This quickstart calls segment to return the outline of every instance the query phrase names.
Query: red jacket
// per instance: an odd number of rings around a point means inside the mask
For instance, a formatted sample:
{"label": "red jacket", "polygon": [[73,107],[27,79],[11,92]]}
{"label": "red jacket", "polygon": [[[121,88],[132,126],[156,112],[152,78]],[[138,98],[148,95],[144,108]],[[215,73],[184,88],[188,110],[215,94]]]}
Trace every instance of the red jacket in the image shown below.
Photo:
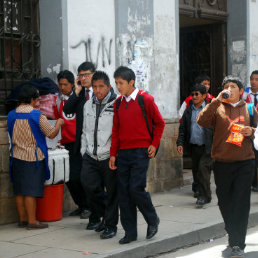
{"label": "red jacket", "polygon": [[69,143],[75,142],[76,132],[76,120],[75,113],[72,117],[68,117],[64,114],[63,109],[63,107],[67,100],[61,100],[60,97],[57,97],[56,101],[56,105],[54,105],[55,120],[56,119],[61,118],[64,120],[64,124],[61,128],[61,139],[60,143],[63,145]]}
{"label": "red jacket", "polygon": [[[156,105],[152,96],[140,90],[135,100],[132,99],[128,102],[123,98],[119,107],[118,112],[116,112],[116,101],[114,104],[114,111],[113,124],[111,144],[110,152],[110,156],[116,156],[119,149],[148,148],[151,144],[157,148],[160,142],[165,125],[164,119],[162,117]],[[144,94],[144,104],[147,116],[150,129],[153,128],[153,140],[148,131],[144,117],[140,106],[137,99],[139,94]]]}

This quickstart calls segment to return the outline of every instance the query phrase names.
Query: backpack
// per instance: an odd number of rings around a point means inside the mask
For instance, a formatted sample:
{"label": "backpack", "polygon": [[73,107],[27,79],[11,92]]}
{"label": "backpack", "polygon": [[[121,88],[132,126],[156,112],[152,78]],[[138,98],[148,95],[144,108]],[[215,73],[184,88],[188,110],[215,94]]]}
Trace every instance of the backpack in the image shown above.
{"label": "backpack", "polygon": [[[145,120],[147,129],[151,137],[152,140],[153,138],[153,129],[151,132],[147,117],[146,111],[144,105],[144,95],[140,94],[138,94],[137,100],[138,98],[138,103],[142,111],[143,116]],[[121,98],[118,98],[116,101],[116,113],[118,113],[118,110],[120,106],[121,102]],[[160,143],[156,150],[155,157],[157,154],[159,149]]]}

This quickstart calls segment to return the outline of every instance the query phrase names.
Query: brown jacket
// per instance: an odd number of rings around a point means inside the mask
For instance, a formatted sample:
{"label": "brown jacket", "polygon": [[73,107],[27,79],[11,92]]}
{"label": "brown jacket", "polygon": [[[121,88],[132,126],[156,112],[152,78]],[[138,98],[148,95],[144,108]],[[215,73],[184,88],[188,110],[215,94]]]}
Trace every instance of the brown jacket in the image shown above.
{"label": "brown jacket", "polygon": [[[242,99],[235,108],[230,104],[219,101],[221,100],[214,99],[211,103],[207,105],[200,113],[197,119],[198,124],[204,127],[213,127],[214,131],[213,143],[212,148],[212,158],[218,161],[225,162],[234,162],[247,160],[255,158],[252,145],[253,135],[249,137],[245,137],[242,143],[241,147],[231,143],[227,143],[226,141],[230,134],[230,120],[238,124],[242,124],[246,126],[250,126],[250,117],[247,105]],[[258,119],[258,114],[255,110],[254,117],[254,123],[256,126]],[[253,134],[255,130],[253,127]]]}

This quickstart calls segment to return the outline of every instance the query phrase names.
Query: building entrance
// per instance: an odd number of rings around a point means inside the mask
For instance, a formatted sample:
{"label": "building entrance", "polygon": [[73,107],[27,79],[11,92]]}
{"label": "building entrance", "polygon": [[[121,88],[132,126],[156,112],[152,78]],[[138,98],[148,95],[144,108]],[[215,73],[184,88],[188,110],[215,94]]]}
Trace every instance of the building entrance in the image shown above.
{"label": "building entrance", "polygon": [[190,90],[194,83],[194,79],[201,74],[206,74],[211,77],[211,84],[210,93],[216,96],[220,90],[220,86],[223,78],[226,74],[227,61],[226,58],[226,21],[227,17],[225,1],[191,1],[182,0],[180,3],[180,104],[190,94]]}

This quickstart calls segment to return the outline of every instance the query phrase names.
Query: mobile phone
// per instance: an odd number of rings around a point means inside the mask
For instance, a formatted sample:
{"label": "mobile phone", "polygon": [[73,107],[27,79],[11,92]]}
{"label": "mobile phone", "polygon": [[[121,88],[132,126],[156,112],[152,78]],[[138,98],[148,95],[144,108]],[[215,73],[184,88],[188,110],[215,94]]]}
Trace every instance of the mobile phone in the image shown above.
{"label": "mobile phone", "polygon": [[77,81],[77,84],[80,85],[81,85],[81,81]]}

